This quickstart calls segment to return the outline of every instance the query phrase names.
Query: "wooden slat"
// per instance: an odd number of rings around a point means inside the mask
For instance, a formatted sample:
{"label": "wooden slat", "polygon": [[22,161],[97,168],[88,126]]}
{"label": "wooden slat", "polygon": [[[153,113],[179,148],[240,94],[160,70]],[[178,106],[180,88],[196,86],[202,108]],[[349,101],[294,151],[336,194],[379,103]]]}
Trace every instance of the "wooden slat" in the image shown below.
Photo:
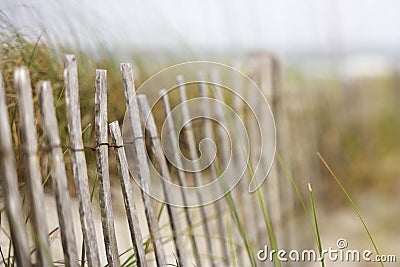
{"label": "wooden slat", "polygon": [[160,139],[157,130],[154,118],[149,106],[147,99],[145,95],[138,95],[137,97],[143,120],[145,121],[145,125],[146,129],[150,135],[152,148],[155,159],[161,170],[162,180],[163,189],[168,212],[170,220],[172,232],[177,254],[177,259],[179,266],[185,267],[190,265],[187,264],[185,250],[183,246],[183,239],[179,232],[180,227],[179,218],[176,208],[170,205],[173,196],[169,192],[166,187],[165,180],[171,181],[170,173],[168,167],[164,154]]}
{"label": "wooden slat", "polygon": [[[237,71],[233,69],[232,72],[232,88],[236,95],[233,99],[233,106],[234,110],[237,115],[234,119],[233,124],[234,130],[236,133],[236,139],[235,141],[237,148],[233,150],[233,155],[235,163],[239,166],[245,165],[246,159],[246,151],[243,149],[245,146],[247,136],[243,133],[241,125],[244,118],[244,104],[242,99],[243,95],[243,85],[241,77],[243,77]],[[257,209],[250,209],[251,206],[255,206],[253,202],[249,193],[248,188],[249,181],[247,173],[245,173],[238,184],[239,200],[238,206],[242,216],[244,224],[248,232],[253,230],[247,225],[250,225],[252,220],[254,221],[255,212],[251,212]],[[240,248],[236,251],[236,255],[238,259],[239,265],[243,265],[244,257],[244,251]],[[239,71],[241,67],[237,62],[234,67]]]}
{"label": "wooden slat", "polygon": [[[254,120],[247,120],[249,116],[246,117],[244,104],[241,98],[243,98],[252,109],[257,107],[253,104],[257,101],[255,94],[245,97],[243,90],[243,86],[247,86],[247,84],[241,81],[239,73],[233,69],[232,78],[232,88],[237,95],[234,97],[233,102],[234,109],[238,116],[234,118],[233,125],[236,136],[235,143],[243,148],[246,147],[246,143],[250,144],[250,140],[257,141],[257,125]],[[245,171],[244,175],[238,185],[238,192],[239,194],[234,197],[238,200],[238,206],[241,210],[244,224],[250,240],[254,246],[257,241],[257,229],[259,220],[258,219],[256,211],[258,210],[256,195],[249,192],[249,185],[252,177],[249,177],[249,173]],[[236,166],[245,166],[248,159],[247,157],[255,156],[254,162],[257,158],[256,156],[259,151],[258,147],[251,147],[247,152],[244,149],[234,150],[233,160],[236,162]],[[239,262],[244,262],[243,251],[236,247],[236,251]],[[219,83],[219,79],[218,74],[214,73],[212,78],[214,82]],[[220,91],[216,90],[217,96],[219,98],[224,96]],[[242,123],[247,126],[245,134],[242,130]],[[218,111],[220,117],[225,117],[225,113]],[[235,236],[235,240],[237,240],[237,232],[234,232]],[[240,70],[240,65],[235,67]],[[248,155],[249,151],[253,155]],[[242,172],[242,170],[237,170],[237,172]]]}
{"label": "wooden slat", "polygon": [[48,238],[48,225],[45,210],[43,207],[44,203],[44,192],[41,184],[42,179],[37,157],[37,140],[34,113],[31,84],[28,69],[24,67],[16,69],[14,73],[14,82],[17,95],[19,102],[18,108],[20,121],[21,133],[22,151],[24,159],[24,178],[28,186],[28,193],[30,198],[31,216],[30,218],[33,225],[34,232],[33,233],[37,251],[37,262],[39,266],[52,266]]}
{"label": "wooden slat", "polygon": [[95,267],[100,266],[100,262],[93,219],[93,216],[91,208],[87,169],[85,155],[83,151],[82,131],[80,109],[77,64],[75,56],[71,55],[66,55],[64,63],[64,72],[65,92],[68,126],[70,141],[70,147],[71,159],[75,185],[75,188],[79,203],[79,210],[82,230],[88,264],[91,267]]}
{"label": "wooden slat", "polygon": [[113,142],[121,185],[127,217],[133,246],[136,257],[137,262],[137,266],[142,267],[147,267],[141,231],[136,207],[135,205],[133,189],[131,184],[129,170],[122,137],[121,131],[117,120],[109,124],[110,131]]}
{"label": "wooden slat", "polygon": [[110,267],[116,267],[120,266],[116,237],[115,233],[114,220],[112,208],[111,190],[109,173],[108,154],[108,129],[107,106],[107,71],[98,69],[96,70],[95,87],[95,125],[96,147],[96,156],[97,170],[99,185],[99,196],[104,240],[107,260]]}
{"label": "wooden slat", "polygon": [[[291,109],[301,103],[308,105],[307,101],[299,100],[298,96],[293,96],[293,94],[288,94],[282,87],[274,87],[274,100],[275,107],[274,116],[276,124],[277,136],[277,148],[286,168],[291,172],[294,170],[294,156],[300,155],[304,159],[309,159],[310,157],[304,153],[304,143],[295,141],[297,136],[307,136],[309,141],[313,140],[314,128],[313,126],[314,120],[307,120],[312,125],[304,125],[305,119],[293,121],[291,117]],[[296,218],[296,205],[295,192],[289,179],[280,179],[280,187],[281,215],[283,234],[283,238],[280,247],[300,247],[300,237],[297,233],[296,224],[284,218]],[[311,135],[300,133],[297,123],[303,124],[303,129],[309,129]],[[285,173],[276,159],[276,163],[280,177],[285,177]],[[300,181],[296,181],[298,188],[306,188]],[[311,176],[311,172],[306,171],[307,176],[318,178],[320,175]],[[296,175],[299,178],[304,178],[298,171]],[[296,147],[300,143],[301,151],[297,151]],[[317,151],[316,148],[310,151]],[[314,169],[319,169],[316,165]],[[312,96],[306,93],[305,95]]]}
{"label": "wooden slat", "polygon": [[[236,175],[240,174],[245,170],[237,168],[240,166],[246,166],[245,161],[246,160],[244,156],[245,151],[242,151],[245,142],[240,120],[240,112],[237,116],[233,117],[232,125],[229,125],[229,129],[234,129],[228,134],[231,134],[232,142],[232,147],[227,137],[226,136],[225,131],[222,127],[218,127],[217,132],[218,140],[220,140],[221,152],[220,156],[222,164],[227,170],[227,177],[233,177]],[[246,184],[239,180],[238,190],[232,190],[231,193],[237,207],[244,207],[246,213],[248,214],[244,216],[243,221],[255,220],[255,218],[251,219],[250,215],[254,217],[254,210],[248,207],[255,206],[254,203],[248,203],[251,202],[248,190],[246,190]],[[221,83],[218,71],[214,69],[211,74],[211,79],[213,83],[213,89],[214,97],[221,102],[226,104],[225,97],[223,88],[219,84]],[[215,109],[217,120],[223,125],[228,125],[227,117],[221,104],[215,104]],[[237,257],[239,262],[243,262],[243,257],[242,253],[243,251],[239,245],[235,247]],[[233,232],[235,244],[236,244],[240,244],[242,240],[238,231]],[[234,105],[239,105],[238,101],[241,99],[234,97]],[[241,200],[245,199],[247,199],[247,205],[242,205]],[[238,82],[233,79],[232,84],[233,85]],[[240,89],[235,88],[239,94],[240,96]],[[255,231],[251,227],[248,232]],[[235,219],[231,216],[233,223],[235,223]],[[235,162],[239,157],[239,161]]]}
{"label": "wooden slat", "polygon": [[[249,159],[251,164],[253,168],[260,167],[257,166],[261,151],[260,152],[259,138],[260,132],[258,127],[257,122],[252,116],[256,116],[256,114],[249,113],[251,112],[256,112],[258,104],[257,94],[251,92],[253,88],[254,90],[254,85],[247,80],[243,85],[245,89],[244,96],[246,100],[248,106],[249,112],[244,115],[243,119],[245,120],[249,141],[250,148],[250,152]],[[256,194],[252,193],[249,198],[251,209],[248,208],[244,210],[245,217],[250,219],[246,221],[246,225],[248,232],[249,240],[253,246],[257,246],[258,238],[259,240],[258,232],[259,224],[254,211],[259,209],[257,203]],[[250,174],[249,185],[253,182],[256,181]],[[255,72],[255,66],[251,66],[250,73]],[[248,185],[247,192],[248,194],[250,188]]]}
{"label": "wooden slat", "polygon": [[[231,147],[230,140],[226,136],[225,129],[222,127],[217,127],[217,133],[219,137],[221,154],[221,163],[224,168],[227,168],[227,171],[232,172],[232,167],[229,166],[231,158]],[[213,86],[214,90],[213,90],[215,98],[221,102],[225,104],[225,99],[223,90],[221,86],[219,86],[220,82],[219,73],[214,69],[211,74],[211,79],[214,85]],[[213,107],[215,108],[216,116],[220,124],[228,126],[227,120],[225,116],[223,107],[221,104],[217,104]]]}
{"label": "wooden slat", "polygon": [[[185,124],[184,131],[185,137],[188,144],[190,157],[193,159],[198,159],[199,157],[197,152],[196,143],[191,123],[190,122],[190,113],[187,104],[186,88],[184,84],[183,76],[178,76],[177,80],[179,87],[179,92],[180,100],[182,107],[182,118],[184,122],[188,122]],[[216,266],[213,257],[213,248],[211,240],[211,234],[207,220],[207,215],[204,206],[200,206],[200,215],[203,222],[203,228],[206,240],[206,244],[207,252],[211,258],[211,265]],[[195,186],[198,187],[202,185],[202,181],[203,179],[202,175],[199,161],[193,160],[193,169],[198,171],[193,172],[195,180]],[[197,196],[200,203],[204,204],[204,199],[202,195],[199,190],[195,191],[198,192]]]}
{"label": "wooden slat", "polygon": [[[298,136],[304,135],[298,131],[302,131],[288,118],[287,108],[292,108],[299,104],[301,105],[307,103],[307,101],[301,100],[296,97],[296,103],[291,102],[292,94],[285,97],[285,93],[281,85],[281,78],[279,62],[274,56],[268,56],[262,59],[263,66],[260,68],[264,71],[260,83],[262,89],[264,94],[268,98],[275,120],[277,137],[277,147],[286,166],[290,171],[292,167],[292,162],[291,158],[294,154],[293,137],[291,134]],[[282,168],[280,168],[277,159],[271,169],[270,181],[266,193],[271,195],[270,202],[271,216],[271,220],[275,227],[276,237],[278,244],[282,247],[296,247],[296,239],[298,236],[294,228],[295,224],[287,222],[283,217],[296,217],[294,209],[294,198],[295,194],[289,179],[279,179],[279,177],[285,176]],[[301,121],[302,126],[310,131],[303,136],[308,136],[308,140],[313,140],[313,128]],[[311,172],[319,168],[316,166],[305,172],[312,177],[319,177]],[[305,159],[313,156],[305,154],[304,146],[299,153]],[[313,161],[312,160],[302,165],[310,167]],[[289,125],[296,129],[296,131],[291,131]],[[305,120],[312,124],[313,120]],[[309,95],[306,93],[301,96]],[[299,183],[299,187],[303,186]],[[311,150],[316,152],[316,149]]]}
{"label": "wooden slat", "polygon": [[[280,183],[278,165],[276,161],[275,161],[271,168],[267,179],[263,184],[264,191],[267,197],[267,201],[266,206],[269,211],[272,225],[275,229],[274,233],[278,244],[282,244],[283,239],[281,230],[282,228],[282,210],[280,196]],[[273,112],[276,112],[275,103],[276,94],[275,89],[276,84],[274,80],[275,79],[274,60],[271,56],[263,56],[256,59],[257,69],[257,77],[256,82],[261,90],[262,95],[268,100]],[[263,99],[258,99],[257,105],[255,110],[260,120],[259,122],[261,126],[261,137],[263,137],[263,143],[261,149],[261,159],[263,164],[260,165],[261,174],[266,174],[269,166],[268,158],[264,158],[269,154],[269,149],[275,145],[269,137],[271,128],[275,127],[274,122],[269,120],[269,116],[264,114],[264,113],[268,112]],[[264,241],[261,237],[262,233],[265,233],[265,226],[261,223],[258,228],[258,244],[262,244]],[[289,198],[289,194],[284,198]]]}
{"label": "wooden slat", "polygon": [[[204,74],[200,73],[198,77],[200,82],[199,87],[199,93],[201,97],[201,107],[205,116],[203,128],[204,134],[204,138],[208,138],[212,140],[216,140],[215,139],[211,122],[213,122],[208,118],[211,116],[210,111],[210,107],[206,98],[208,97],[208,87],[205,81]],[[230,265],[228,249],[228,243],[225,226],[223,214],[223,207],[220,199],[214,202],[215,208],[218,215],[217,219],[217,223],[220,241],[221,250],[223,258],[224,264]],[[212,180],[218,179],[218,175],[216,171],[215,161],[210,168],[210,175]],[[205,154],[209,161],[212,160],[211,155],[207,152],[212,148],[210,147],[206,149]],[[220,190],[222,193],[222,188]],[[219,185],[219,183],[216,184]]]}
{"label": "wooden slat", "polygon": [[0,172],[3,195],[5,206],[10,228],[12,241],[17,265],[23,267],[27,267],[31,266],[30,259],[29,244],[26,231],[24,225],[24,218],[21,207],[21,203],[18,188],[18,180],[15,160],[10,131],[10,127],[6,105],[2,76],[0,71]]}
{"label": "wooden slat", "polygon": [[120,65],[121,69],[128,114],[130,129],[134,139],[133,143],[136,159],[135,161],[137,173],[141,184],[143,199],[146,213],[147,221],[154,248],[156,259],[158,266],[162,266],[167,264],[164,251],[157,219],[157,215],[154,210],[155,206],[154,201],[149,194],[151,192],[150,185],[150,173],[147,160],[147,155],[141,124],[138,105],[136,97],[132,67],[129,63],[124,63]]}
{"label": "wooden slat", "polygon": [[79,262],[77,250],[75,232],[73,223],[73,219],[71,211],[71,201],[68,189],[66,172],[63,160],[63,155],[59,136],[58,127],[54,105],[52,90],[50,82],[46,81],[44,82],[40,82],[37,87],[38,91],[41,114],[43,122],[43,130],[47,140],[47,144],[51,155],[52,173],[51,172],[53,188],[55,194],[62,242],[64,254],[65,264],[67,266],[79,266]]}
{"label": "wooden slat", "polygon": [[[190,214],[188,202],[189,197],[186,190],[183,188],[187,187],[185,174],[182,167],[183,165],[179,149],[177,151],[173,151],[174,159],[177,168],[178,180],[180,187],[181,185],[182,201],[183,201],[185,217],[188,228],[188,231],[192,248],[193,253],[195,258],[195,265],[199,267],[202,266],[200,258],[199,250],[197,242],[194,235],[192,219]],[[165,117],[166,121],[165,122],[167,129],[169,133],[169,140],[173,149],[179,148],[178,143],[177,135],[172,117],[168,115],[172,112],[171,111],[168,94],[166,90],[162,89],[159,93],[162,100]]]}

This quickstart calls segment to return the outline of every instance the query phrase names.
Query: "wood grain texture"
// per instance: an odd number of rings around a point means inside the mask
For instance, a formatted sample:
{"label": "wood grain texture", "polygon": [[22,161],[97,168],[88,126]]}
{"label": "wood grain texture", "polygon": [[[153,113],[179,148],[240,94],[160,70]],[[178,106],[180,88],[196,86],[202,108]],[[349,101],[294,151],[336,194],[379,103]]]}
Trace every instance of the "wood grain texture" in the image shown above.
{"label": "wood grain texture", "polygon": [[112,208],[111,189],[109,173],[108,152],[108,129],[107,106],[107,71],[98,69],[96,70],[95,85],[95,126],[96,148],[96,156],[97,170],[99,185],[99,196],[103,233],[107,259],[109,267],[120,267],[116,237],[115,232],[113,212]]}
{"label": "wood grain texture", "polygon": [[[196,145],[195,137],[193,132],[192,125],[189,121],[190,121],[190,114],[189,109],[186,102],[187,100],[186,92],[186,88],[184,84],[183,76],[178,76],[177,80],[179,87],[179,92],[180,100],[182,107],[182,118],[184,122],[189,122],[185,124],[184,130],[185,138],[188,144],[190,157],[193,159],[198,159],[199,157],[197,150]],[[211,266],[217,266],[212,256],[214,252],[213,247],[211,240],[211,233],[207,221],[207,215],[204,206],[200,206],[200,215],[203,222],[203,229],[206,239],[206,244],[207,252],[210,256]],[[195,186],[198,187],[202,185],[203,178],[199,161],[193,160],[193,170],[200,170],[194,172]],[[202,195],[198,189],[197,192],[197,196],[200,203],[204,203],[204,199]]]}
{"label": "wood grain texture", "polygon": [[11,238],[13,245],[17,265],[23,267],[31,267],[29,245],[24,223],[24,218],[21,207],[21,203],[18,188],[18,179],[16,169],[16,165],[10,130],[7,108],[5,98],[5,94],[3,86],[3,81],[1,71],[0,74],[0,172],[2,189],[5,207],[11,233]]}
{"label": "wood grain texture", "polygon": [[79,260],[77,250],[76,240],[72,214],[71,211],[71,201],[68,189],[68,184],[59,135],[55,109],[52,90],[50,82],[46,81],[44,82],[40,82],[37,87],[39,96],[39,100],[41,115],[43,123],[42,127],[50,153],[51,159],[52,173],[51,173],[53,188],[56,198],[56,202],[62,242],[65,262],[65,266],[79,266]]}
{"label": "wood grain texture", "polygon": [[137,173],[141,184],[143,201],[144,201],[145,210],[147,221],[154,248],[156,259],[158,266],[162,266],[167,264],[157,219],[157,215],[155,212],[155,205],[154,201],[149,194],[151,192],[150,183],[150,174],[147,159],[147,153],[143,136],[138,105],[136,96],[133,73],[131,65],[127,63],[120,64],[127,107],[128,117],[132,134],[134,139],[133,145],[137,159],[135,160]]}
{"label": "wood grain texture", "polygon": [[165,196],[165,200],[171,225],[172,232],[177,254],[177,261],[180,267],[187,267],[189,266],[186,260],[187,256],[183,244],[183,238],[179,231],[181,228],[179,221],[179,216],[176,208],[167,203],[171,203],[172,197],[173,197],[167,189],[166,186],[166,181],[171,181],[170,173],[167,162],[165,158],[163,150],[160,139],[158,135],[157,129],[154,118],[149,106],[147,99],[145,95],[138,95],[137,98],[138,102],[141,112],[142,118],[145,123],[145,130],[149,133],[151,140],[151,144],[154,156],[156,161],[159,166],[161,173],[163,179],[162,180],[163,191]]}
{"label": "wood grain texture", "polygon": [[133,246],[136,257],[137,262],[137,266],[142,267],[147,267],[141,231],[136,207],[135,205],[133,189],[131,183],[127,159],[126,156],[121,131],[117,120],[109,124],[110,131],[114,147],[117,163],[119,175],[124,201],[125,208],[126,212]]}
{"label": "wood grain texture", "polygon": [[[192,249],[195,259],[196,266],[201,267],[202,265],[200,257],[199,248],[197,241],[194,235],[193,228],[193,224],[191,216],[188,205],[188,199],[189,197],[186,190],[183,188],[187,186],[186,181],[186,176],[183,170],[183,165],[182,160],[180,155],[180,151],[173,151],[174,157],[174,162],[176,163],[177,167],[178,180],[179,184],[182,188],[181,192],[184,206],[184,210],[186,222],[188,227],[188,231]],[[165,114],[165,122],[170,139],[171,145],[174,148],[178,148],[178,141],[173,119],[169,114],[171,113],[171,109],[168,95],[166,90],[162,89],[159,93],[162,100],[163,107]]]}
{"label": "wood grain texture", "polygon": [[35,121],[33,103],[31,83],[27,67],[16,68],[14,75],[14,84],[19,102],[18,109],[21,131],[21,137],[24,166],[24,179],[28,186],[28,193],[30,200],[31,215],[30,219],[33,225],[33,239],[35,240],[37,261],[39,266],[52,266],[52,261],[48,239],[48,227],[46,214],[43,205],[45,204],[44,199],[44,194],[42,186],[42,179],[37,157],[37,141]]}
{"label": "wood grain texture", "polygon": [[100,266],[100,262],[92,211],[91,208],[87,169],[85,155],[83,151],[82,131],[81,120],[79,96],[77,64],[75,56],[71,55],[66,55],[64,63],[64,71],[65,93],[69,138],[70,138],[71,158],[76,193],[78,198],[81,224],[87,259],[89,267],[95,267]]}

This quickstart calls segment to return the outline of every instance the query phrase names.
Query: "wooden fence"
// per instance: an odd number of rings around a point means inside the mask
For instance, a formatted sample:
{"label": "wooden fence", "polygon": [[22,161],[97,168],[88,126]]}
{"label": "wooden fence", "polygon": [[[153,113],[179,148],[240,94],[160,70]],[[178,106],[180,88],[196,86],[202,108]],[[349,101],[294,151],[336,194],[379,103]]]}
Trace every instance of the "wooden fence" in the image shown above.
{"label": "wooden fence", "polygon": [[[157,127],[145,95],[136,95],[131,64],[121,64],[121,69],[129,124],[133,139],[129,148],[124,142],[118,121],[109,123],[107,112],[107,70],[96,70],[95,87],[95,135],[99,199],[105,251],[108,266],[128,266],[120,260],[123,252],[119,250],[115,231],[109,167],[109,157],[115,156],[134,255],[131,265],[146,266],[153,265],[148,254],[153,253],[157,266],[256,266],[255,253],[268,239],[267,231],[258,218],[261,212],[255,196],[247,193],[245,183],[240,183],[231,196],[236,202],[237,212],[224,197],[209,205],[195,208],[166,205],[173,242],[173,252],[165,248],[166,237],[162,236],[155,201],[150,195],[151,177],[144,133],[149,134],[151,151],[159,171],[165,180],[161,181],[166,202],[173,198],[164,183],[175,179],[183,188],[187,186],[188,173],[181,170],[182,162],[180,151],[174,151],[178,171],[172,172],[165,157]],[[77,63],[74,55],[66,55],[64,70],[65,94],[69,139],[68,149],[71,159],[71,164],[79,211],[81,229],[75,229],[71,209],[72,201],[67,186],[67,176],[59,134],[52,89],[49,81],[41,82],[36,86],[43,130],[52,166],[51,176],[57,209],[64,259],[59,265],[72,266],[81,266],[82,261],[76,236],[77,231],[81,231],[84,243],[85,263],[89,266],[101,266],[100,255],[91,200],[84,144],[82,140],[82,131],[79,96]],[[49,231],[46,220],[44,194],[40,169],[37,157],[37,141],[31,83],[28,70],[22,67],[15,70],[15,89],[17,93],[24,169],[22,180],[26,183],[31,211],[29,217],[32,227],[27,230],[19,191],[16,165],[3,86],[0,83],[0,126],[1,178],[4,202],[10,230],[15,262],[19,266],[48,266],[57,265],[52,257],[49,242]],[[290,213],[292,200],[282,201],[282,189],[289,186],[280,184],[277,166],[273,166],[271,179],[265,189],[278,241],[283,245],[291,234],[283,225],[282,209]],[[134,164],[142,192],[142,198],[151,245],[150,251],[143,235],[136,205],[139,198],[135,197],[125,150],[134,149]],[[210,121],[206,121],[201,128],[205,137],[212,139],[217,138],[220,142],[219,159],[224,166],[229,159],[229,144],[225,141],[223,129],[215,131]],[[170,100],[167,92],[161,89],[160,94],[166,119],[165,123],[170,132],[171,147],[179,148],[174,122],[171,116]],[[272,100],[272,109],[277,102],[273,95],[278,86],[275,79],[277,73],[259,75],[261,87],[268,98]],[[185,126],[183,135],[190,158],[195,159],[199,158],[194,130],[191,123]],[[204,83],[199,85],[199,95],[205,97],[213,93],[214,97],[224,102],[224,93],[217,88],[211,91]],[[201,186],[206,179],[217,179],[216,168],[209,168],[209,177],[205,178],[201,172],[194,172],[194,185]],[[181,103],[187,100],[184,78],[179,75],[177,81]],[[202,194],[190,196],[182,189],[182,198],[185,205],[191,197],[195,197],[202,203]],[[233,104],[237,113],[245,120],[242,104],[237,101]],[[190,110],[184,104],[181,115],[184,121],[190,120]],[[215,106],[215,110],[219,121],[227,121],[224,111]],[[241,91],[240,78],[234,76],[236,89]],[[246,254],[246,244],[252,248],[253,255]],[[203,112],[207,114],[209,107],[202,103]],[[265,69],[272,72],[277,69],[275,65]],[[218,75],[214,74],[213,81],[219,80]],[[200,73],[199,80],[203,80],[205,75]],[[111,147],[115,155],[108,155]],[[234,157],[242,161],[240,153]],[[265,64],[277,64],[273,60]],[[144,113],[151,116],[144,119]],[[196,221],[198,215],[200,222]]]}

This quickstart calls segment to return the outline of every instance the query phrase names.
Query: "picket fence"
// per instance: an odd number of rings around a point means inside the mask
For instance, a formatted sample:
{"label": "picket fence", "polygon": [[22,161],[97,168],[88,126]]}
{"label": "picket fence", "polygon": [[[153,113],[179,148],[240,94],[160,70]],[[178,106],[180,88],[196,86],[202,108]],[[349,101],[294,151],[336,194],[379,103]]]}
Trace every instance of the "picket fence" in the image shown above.
{"label": "picket fence", "polygon": [[[142,199],[154,257],[157,266],[256,266],[261,264],[245,254],[246,241],[254,248],[266,242],[267,236],[265,228],[257,217],[261,213],[254,197],[246,193],[246,187],[240,186],[231,196],[237,200],[240,219],[250,240],[243,240],[235,217],[231,213],[225,200],[221,199],[205,207],[196,207],[201,223],[195,223],[193,210],[187,206],[182,208],[166,205],[174,247],[174,251],[166,251],[158,219],[155,200],[146,193],[142,193]],[[31,83],[27,67],[21,67],[15,70],[14,79],[18,103],[19,123],[23,157],[23,180],[26,184],[29,198],[31,227],[27,230],[19,189],[16,163],[10,129],[4,89],[0,83],[0,126],[1,178],[4,203],[10,230],[16,266],[52,266],[57,265],[51,255],[45,209],[45,199],[40,168],[37,157],[38,148]],[[82,231],[87,266],[101,266],[99,247],[97,241],[91,200],[82,131],[79,95],[77,61],[73,55],[66,55],[64,65],[65,99],[69,138],[68,150],[70,154],[72,171],[79,210],[81,229],[75,229],[71,210],[72,202],[67,186],[67,176],[62,145],[60,140],[51,83],[47,81],[40,82],[36,87],[40,109],[42,127],[52,165],[51,177],[56,202],[64,259],[60,265],[71,266],[82,266],[76,231]],[[149,260],[136,206],[133,185],[125,151],[127,147],[123,140],[118,121],[108,123],[107,104],[107,70],[96,70],[95,89],[95,123],[96,153],[100,209],[105,251],[108,267],[122,266],[115,231],[109,169],[109,153],[112,148],[118,167],[118,171],[136,266],[148,266],[155,263]],[[172,174],[164,154],[156,124],[145,95],[136,95],[131,64],[121,64],[121,68],[125,97],[133,140],[129,149],[134,149],[135,163],[142,189],[150,189],[150,175],[144,130],[148,133],[153,156],[162,176],[168,181],[176,178],[182,187],[187,186],[187,173],[179,170]],[[278,180],[271,178],[265,191],[268,197],[271,219],[276,231],[277,239],[282,242],[291,235],[289,230],[283,226],[282,214],[288,214],[292,208],[290,194],[282,197],[281,193],[289,187]],[[277,110],[276,106],[279,101],[274,95],[274,90],[279,87],[276,61],[268,59],[269,68],[256,78],[271,101],[273,110]],[[160,91],[166,120],[166,126],[170,132],[171,147],[179,147],[173,119],[168,115],[171,111],[169,95],[164,91]],[[191,158],[199,158],[192,124],[185,125],[184,137]],[[220,157],[222,164],[229,158],[229,144],[223,141],[224,132],[217,131],[222,153]],[[184,103],[187,99],[183,76],[178,76],[180,102]],[[210,121],[206,121],[202,127],[205,136],[214,139],[214,131]],[[194,175],[194,185],[201,185],[204,177],[197,171]],[[207,96],[210,92],[205,84],[200,84],[199,91],[200,96]],[[261,64],[250,64],[249,73],[258,73]],[[182,116],[184,120],[190,119],[189,108],[184,106]],[[244,120],[246,115],[240,113],[243,109],[238,101],[234,107]],[[226,120],[224,112],[215,108],[220,121]],[[175,151],[177,165],[182,165],[179,151]],[[144,114],[150,114],[144,129],[142,123]],[[215,210],[216,218],[210,222],[210,209]],[[270,175],[277,175],[278,169],[275,163]],[[211,179],[216,179],[215,169],[210,168]],[[182,190],[182,196],[184,203],[190,197]],[[166,202],[171,197],[164,187]],[[223,101],[224,95],[217,90],[218,98]],[[205,103],[203,107],[205,113],[208,108]],[[201,201],[202,194],[196,195]],[[291,138],[283,136],[287,141]]]}

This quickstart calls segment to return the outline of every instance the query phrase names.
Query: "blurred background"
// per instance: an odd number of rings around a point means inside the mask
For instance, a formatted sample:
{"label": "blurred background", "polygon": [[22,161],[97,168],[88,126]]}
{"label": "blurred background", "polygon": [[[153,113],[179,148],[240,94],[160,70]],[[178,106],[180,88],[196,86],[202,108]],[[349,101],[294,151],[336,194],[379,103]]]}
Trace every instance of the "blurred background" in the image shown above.
{"label": "blurred background", "polygon": [[[1,0],[1,28],[0,67],[5,81],[10,117],[17,106],[12,91],[12,70],[22,64],[30,66],[33,85],[43,78],[51,80],[56,94],[62,92],[62,61],[64,52],[77,54],[79,64],[83,127],[92,123],[94,106],[93,87],[95,68],[106,68],[109,72],[109,86],[113,92],[109,97],[109,120],[123,120],[126,106],[122,105],[123,93],[119,70],[119,62],[134,62],[137,86],[156,72],[168,66],[190,60],[211,60],[229,64],[239,63],[259,85],[266,76],[275,93],[268,99],[272,104],[278,131],[278,151],[309,205],[307,183],[311,180],[315,192],[323,245],[335,247],[337,238],[346,238],[351,249],[371,249],[372,245],[354,210],[317,155],[318,151],[325,158],[359,208],[382,254],[398,254],[400,237],[399,217],[400,157],[399,137],[400,133],[400,2],[395,0],[327,0],[241,1],[237,0],[143,1],[75,1],[23,1]],[[285,219],[297,230],[301,247],[313,247],[313,237],[304,220],[304,213],[299,201],[293,196],[295,215]],[[66,144],[67,132],[65,120],[59,120],[63,140]],[[93,143],[93,128],[84,133],[85,143]],[[18,140],[18,129],[13,127],[14,140]],[[281,169],[278,173],[280,180],[287,179]],[[349,263],[345,266],[365,266],[366,264]],[[94,155],[87,155],[89,161],[95,162]],[[58,115],[63,118],[63,108],[59,108]],[[91,175],[95,177],[95,168],[91,168]],[[331,266],[344,266],[333,262]],[[293,192],[292,188],[280,190]]]}

